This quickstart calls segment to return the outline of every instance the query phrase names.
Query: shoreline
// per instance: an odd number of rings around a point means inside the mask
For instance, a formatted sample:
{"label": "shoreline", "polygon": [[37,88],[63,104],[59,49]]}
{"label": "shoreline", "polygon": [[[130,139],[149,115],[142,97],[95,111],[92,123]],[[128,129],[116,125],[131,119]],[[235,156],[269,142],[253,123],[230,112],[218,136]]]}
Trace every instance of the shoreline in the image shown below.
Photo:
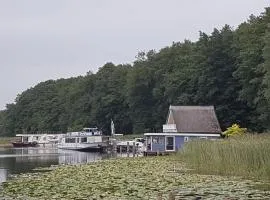
{"label": "shoreline", "polygon": [[4,144],[0,144],[0,148],[12,148],[14,146],[12,144],[6,143]]}
{"label": "shoreline", "polygon": [[0,137],[0,148],[8,148],[13,147],[12,142],[16,141],[16,137]]}

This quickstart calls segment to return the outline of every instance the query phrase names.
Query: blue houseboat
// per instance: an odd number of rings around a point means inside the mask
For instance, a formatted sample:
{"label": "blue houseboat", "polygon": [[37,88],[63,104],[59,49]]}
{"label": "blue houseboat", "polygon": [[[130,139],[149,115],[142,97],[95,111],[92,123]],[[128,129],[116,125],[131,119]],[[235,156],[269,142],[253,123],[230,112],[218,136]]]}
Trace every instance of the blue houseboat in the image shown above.
{"label": "blue houseboat", "polygon": [[196,139],[210,139],[214,140],[221,137],[221,131],[219,123],[215,113],[214,106],[171,106],[170,105],[166,123],[163,127],[163,133],[144,133],[146,140],[145,154],[151,154],[164,153],[175,152],[182,148],[185,142]]}

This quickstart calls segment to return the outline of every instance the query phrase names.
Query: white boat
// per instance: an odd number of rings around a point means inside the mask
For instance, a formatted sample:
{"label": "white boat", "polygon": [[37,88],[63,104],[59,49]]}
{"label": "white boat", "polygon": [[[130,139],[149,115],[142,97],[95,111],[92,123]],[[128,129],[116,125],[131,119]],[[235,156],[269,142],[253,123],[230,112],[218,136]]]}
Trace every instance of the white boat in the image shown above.
{"label": "white boat", "polygon": [[86,151],[102,151],[104,147],[108,144],[109,138],[108,136],[103,136],[101,131],[100,131],[96,128],[84,128],[83,131],[77,132],[70,132],[65,135],[62,139],[58,145],[58,148],[63,149],[73,150]]}
{"label": "white boat", "polygon": [[19,142],[13,142],[14,144],[12,145],[16,146],[16,144],[17,144],[22,147],[25,145],[23,144],[36,144],[35,146],[47,147],[55,146],[60,142],[62,138],[65,134],[18,134],[15,136],[19,138]]}
{"label": "white boat", "polygon": [[135,138],[134,140],[124,141],[119,141],[117,144],[117,148],[121,148],[126,150],[128,147],[130,151],[131,149],[132,151],[133,146],[139,151],[137,152],[141,152],[144,146],[144,139],[142,138]]}

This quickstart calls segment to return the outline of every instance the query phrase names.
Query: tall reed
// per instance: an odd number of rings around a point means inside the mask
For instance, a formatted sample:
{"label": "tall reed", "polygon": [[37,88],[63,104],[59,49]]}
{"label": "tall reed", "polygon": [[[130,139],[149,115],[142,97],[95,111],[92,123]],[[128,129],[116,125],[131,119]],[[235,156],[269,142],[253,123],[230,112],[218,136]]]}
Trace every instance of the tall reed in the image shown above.
{"label": "tall reed", "polygon": [[182,151],[177,155],[184,159],[186,163],[190,164],[191,167],[198,172],[210,174],[231,175],[237,175],[245,177],[260,179],[265,179],[270,180],[270,135],[248,135],[244,136],[226,139],[222,139],[217,141],[202,140],[194,141],[187,143]]}

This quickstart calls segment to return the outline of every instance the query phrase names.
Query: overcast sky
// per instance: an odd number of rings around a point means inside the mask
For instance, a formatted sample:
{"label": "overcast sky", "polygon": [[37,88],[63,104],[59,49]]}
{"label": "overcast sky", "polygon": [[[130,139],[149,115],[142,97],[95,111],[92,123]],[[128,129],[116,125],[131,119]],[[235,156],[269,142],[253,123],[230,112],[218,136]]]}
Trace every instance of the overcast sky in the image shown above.
{"label": "overcast sky", "polygon": [[90,70],[95,71],[109,61],[116,64],[125,63],[132,63],[139,51],[154,49],[158,50],[175,42],[189,39],[193,41],[197,40],[199,30],[209,33],[216,27],[221,28],[224,24],[228,24],[235,28],[252,14],[259,15],[269,3],[269,0],[170,0],[0,0],[0,110],[5,108],[6,103],[12,103],[18,94],[42,81],[50,79],[66,78],[85,74]]}

